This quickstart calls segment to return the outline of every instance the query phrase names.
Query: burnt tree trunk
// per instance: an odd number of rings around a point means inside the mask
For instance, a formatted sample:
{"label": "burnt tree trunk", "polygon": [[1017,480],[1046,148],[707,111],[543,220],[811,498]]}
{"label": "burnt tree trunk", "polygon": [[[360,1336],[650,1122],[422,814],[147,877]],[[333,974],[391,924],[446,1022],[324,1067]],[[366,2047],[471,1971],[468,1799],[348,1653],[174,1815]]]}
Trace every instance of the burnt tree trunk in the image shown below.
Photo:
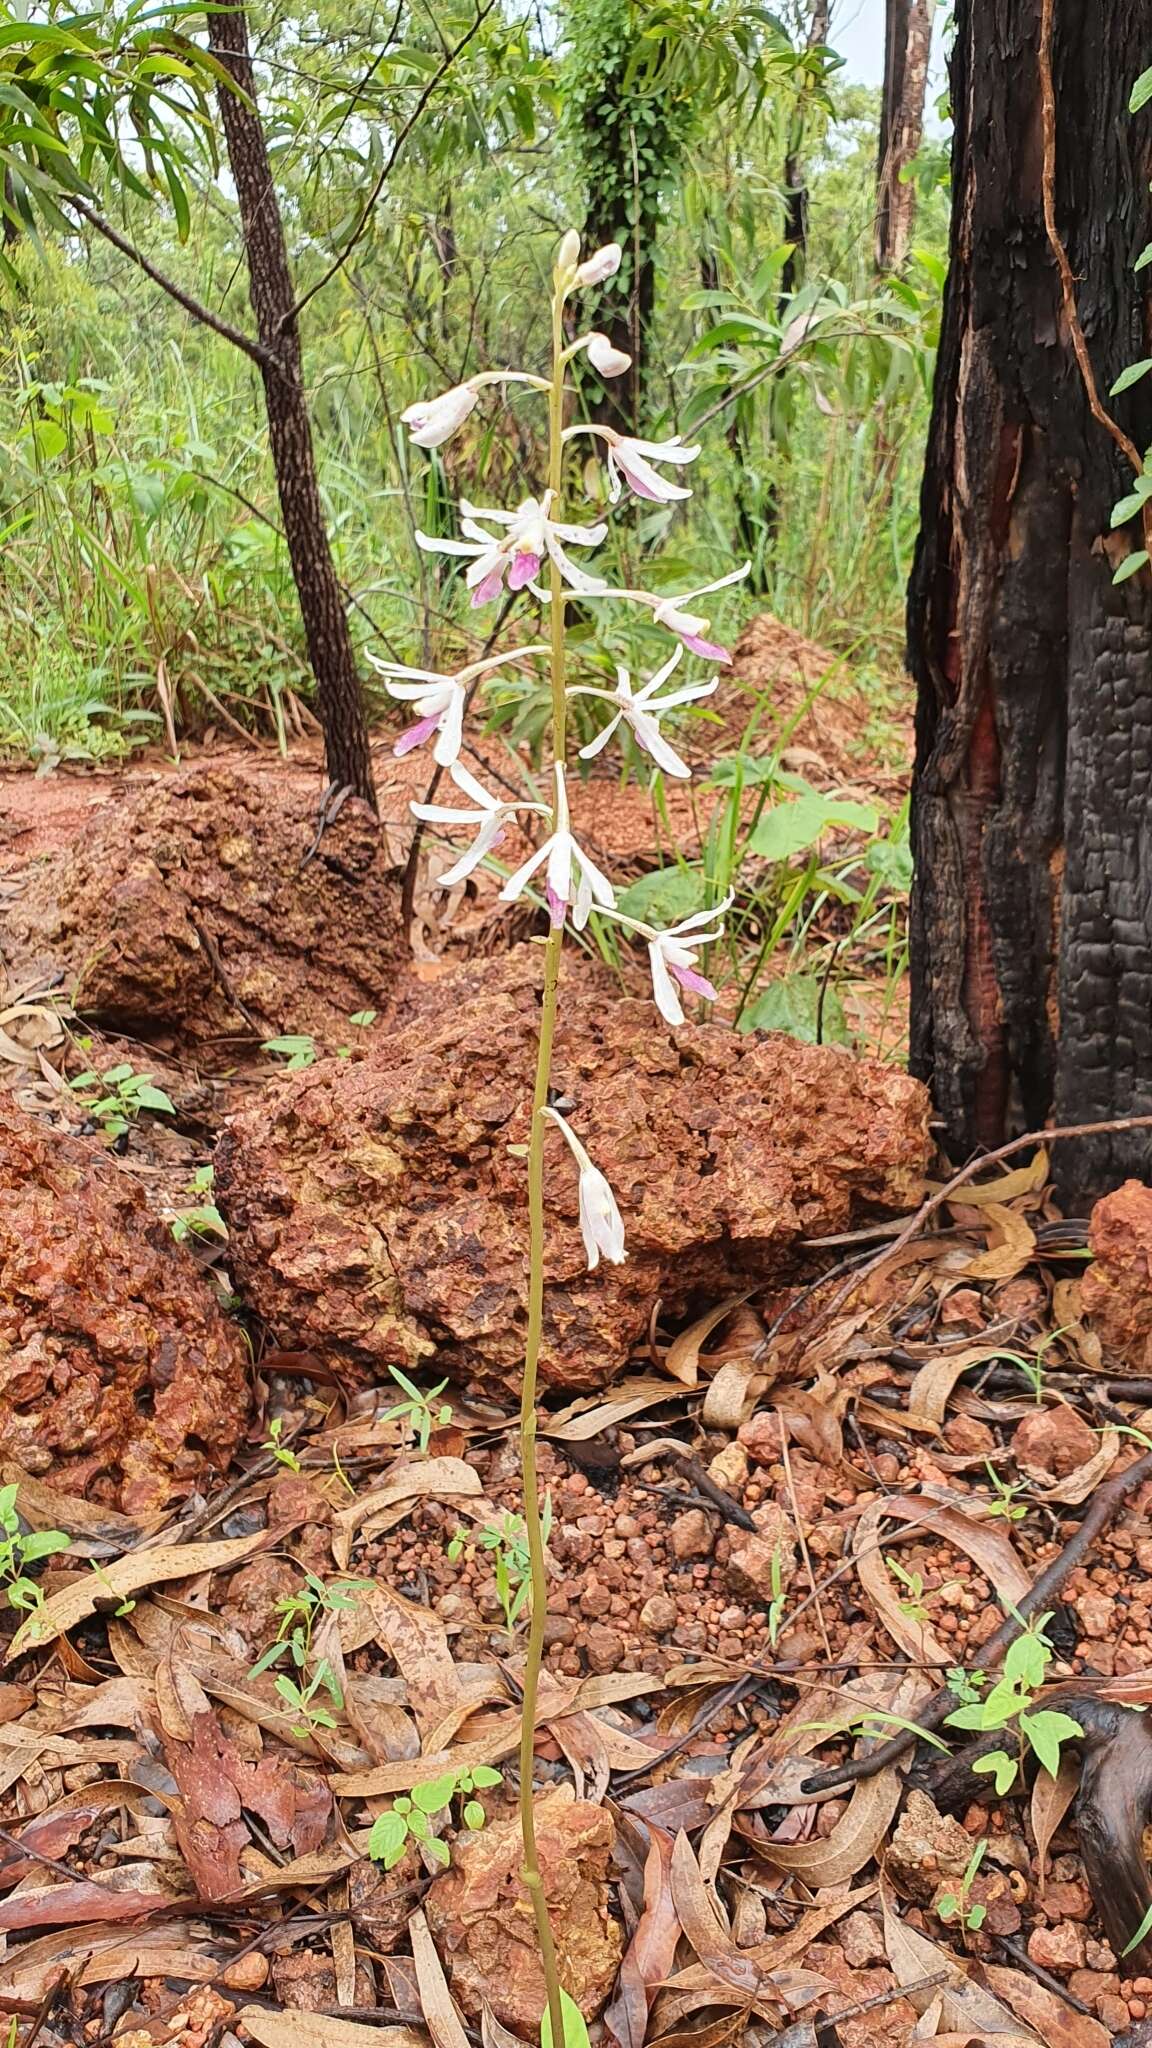
{"label": "burnt tree trunk", "polygon": [[299,330],[293,314],[295,299],[279,207],[259,111],[244,8],[239,6],[209,15],[211,50],[227,71],[237,90],[220,89],[219,104],[231,172],[235,183],[250,283],[250,297],[261,343],[279,359],[280,369],[262,368],[270,445],[288,551],[316,685],[318,714],[324,731],[327,768],[332,784],[349,788],[375,807],[364,706],[346,614],[325,525],[303,379]]}
{"label": "burnt tree trunk", "polygon": [[[1089,410],[1043,220],[1041,100],[1038,66],[1040,0],[958,0],[953,64],[954,160],[951,256],[908,618],[909,656],[918,691],[912,918],[912,1067],[931,1084],[951,1147],[961,1153],[1054,1117],[1061,1124],[1152,1111],[1152,574],[1113,585],[1113,569],[1140,539],[1110,529],[1111,506],[1131,485],[1131,470]],[[1097,384],[1103,395],[1125,365],[1148,355],[1148,304],[1131,262],[1152,233],[1148,188],[1152,122],[1126,112],[1131,77],[1148,51],[1146,0],[1056,0],[1052,56],[1057,117],[1055,206]],[[1067,1191],[1079,1199],[1152,1164],[1148,1136],[1136,1133],[1058,1149]],[[1152,441],[1152,379],[1108,404],[1141,450]]]}
{"label": "burnt tree trunk", "polygon": [[[782,308],[804,280],[809,232],[809,196],[804,156],[810,83],[801,84],[790,119],[783,173],[785,196],[784,240],[792,246],[781,273],[781,302]],[[805,48],[810,52],[826,44],[830,25],[830,0],[813,0]]]}
{"label": "burnt tree trunk", "polygon": [[904,178],[921,145],[935,0],[887,0],[884,79],[879,133],[875,238],[876,267],[883,273],[898,272],[907,258],[915,215],[916,187]]}

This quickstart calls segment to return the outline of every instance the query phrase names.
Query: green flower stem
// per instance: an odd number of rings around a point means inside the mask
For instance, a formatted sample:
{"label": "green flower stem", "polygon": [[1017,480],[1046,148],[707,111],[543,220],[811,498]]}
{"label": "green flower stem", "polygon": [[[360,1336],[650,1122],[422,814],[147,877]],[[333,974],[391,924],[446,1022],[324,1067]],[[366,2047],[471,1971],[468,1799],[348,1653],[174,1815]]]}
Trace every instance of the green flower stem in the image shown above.
{"label": "green flower stem", "polygon": [[[534,1738],[547,1609],[546,1559],[538,1489],[536,1391],[543,1318],[545,1231],[544,1180],[545,1120],[541,1112],[547,1104],[557,1012],[563,926],[551,929],[545,948],[545,972],[528,1161],[529,1235],[528,1312],[519,1425],[524,1515],[531,1583],[530,1619],[521,1716],[519,1809],[523,1849],[522,1876],[531,1898],[545,1982],[552,2048],[564,2048],[564,2027],[559,1973],[537,1847],[534,1800]],[[549,392],[549,514],[554,514],[559,502],[563,449],[563,286],[557,279],[552,301],[552,377]],[[550,670],[554,759],[563,765],[566,751],[565,639],[565,597],[556,563],[550,560]]]}

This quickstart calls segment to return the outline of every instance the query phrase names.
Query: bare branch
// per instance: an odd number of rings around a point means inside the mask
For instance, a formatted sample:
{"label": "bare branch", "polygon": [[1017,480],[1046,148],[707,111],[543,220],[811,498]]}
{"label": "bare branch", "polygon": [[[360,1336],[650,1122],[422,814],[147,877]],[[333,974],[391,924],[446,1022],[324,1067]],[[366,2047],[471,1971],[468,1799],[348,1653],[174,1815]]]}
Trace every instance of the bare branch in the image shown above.
{"label": "bare branch", "polygon": [[192,317],[250,357],[262,369],[285,375],[285,366],[277,356],[258,341],[233,326],[163,273],[127,238],[109,220],[72,195],[68,195],[68,204],[92,228],[139,267],[147,277],[176,302]]}

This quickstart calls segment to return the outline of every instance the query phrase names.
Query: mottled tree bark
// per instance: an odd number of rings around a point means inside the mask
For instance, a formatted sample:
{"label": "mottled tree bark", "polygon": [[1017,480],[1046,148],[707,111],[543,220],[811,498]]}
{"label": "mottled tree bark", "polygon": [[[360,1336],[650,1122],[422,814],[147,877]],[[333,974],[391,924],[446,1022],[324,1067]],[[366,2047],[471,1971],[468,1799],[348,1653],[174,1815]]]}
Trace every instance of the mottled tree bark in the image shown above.
{"label": "mottled tree bark", "polygon": [[[642,431],[642,398],[647,338],[655,306],[655,248],[660,227],[656,198],[647,206],[639,189],[634,196],[621,193],[606,203],[591,193],[581,242],[586,253],[613,241],[620,243],[623,253],[621,270],[595,301],[586,293],[583,314],[608,336],[613,345],[631,356],[630,369],[608,383],[586,379],[590,415],[620,432],[632,434]],[[611,97],[616,89],[614,83],[606,80],[605,95]]]}
{"label": "mottled tree bark", "polygon": [[900,270],[907,258],[915,215],[916,187],[904,178],[921,145],[935,0],[887,0],[884,79],[879,133],[875,241],[876,266],[883,274]]}
{"label": "mottled tree bark", "polygon": [[[953,1150],[994,1143],[1014,1128],[1100,1119],[1152,1109],[1152,580],[1147,571],[1116,587],[1112,570],[1140,539],[1110,529],[1111,506],[1131,485],[1131,470],[1089,410],[1043,220],[1041,100],[1037,65],[1040,0],[958,0],[953,68],[954,162],[951,256],[908,620],[910,664],[918,687],[912,922],[912,1068],[930,1082]],[[1148,52],[1146,0],[1056,0],[1052,51],[1057,119],[1055,205],[1097,383],[1104,394],[1124,366],[1148,354],[1148,306],[1131,261],[1152,233],[1149,187],[1152,121],[1126,113],[1131,77]],[[1139,1133],[1058,1148],[1068,1193],[1086,1199],[1127,1172],[1152,1172],[1148,1136]],[[1152,380],[1108,403],[1141,449],[1152,441]]]}
{"label": "mottled tree bark", "polygon": [[244,7],[238,6],[208,16],[212,53],[220,60],[238,90],[220,89],[219,102],[231,172],[235,183],[250,283],[250,296],[260,341],[282,367],[262,366],[270,445],[286,539],[313,673],[330,780],[375,804],[362,693],[343,600],[332,557],[319,489],[303,376],[300,341],[281,215],[259,113]]}
{"label": "mottled tree bark", "polygon": [[[808,91],[802,84],[790,120],[783,173],[785,193],[784,240],[791,245],[791,252],[783,268],[781,278],[781,300],[783,305],[804,280],[809,232],[809,200],[804,153],[808,107]],[[830,0],[813,0],[805,47],[810,51],[826,45],[830,26]]]}

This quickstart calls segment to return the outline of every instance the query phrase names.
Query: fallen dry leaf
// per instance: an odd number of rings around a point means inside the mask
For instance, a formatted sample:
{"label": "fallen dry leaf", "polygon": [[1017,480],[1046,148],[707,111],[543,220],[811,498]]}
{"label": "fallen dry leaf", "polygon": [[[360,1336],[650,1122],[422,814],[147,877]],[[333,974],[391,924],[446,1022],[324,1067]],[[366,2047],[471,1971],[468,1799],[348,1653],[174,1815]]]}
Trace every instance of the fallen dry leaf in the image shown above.
{"label": "fallen dry leaf", "polygon": [[643,2048],[651,2002],[657,1986],[666,1978],[672,1967],[681,1930],[671,1887],[672,1838],[665,1830],[650,1826],[650,1848],[645,1862],[643,1908],[620,1968],[616,1992],[603,2017],[608,2036],[623,2048]]}
{"label": "fallen dry leaf", "polygon": [[234,2025],[242,2027],[263,2048],[428,2048],[422,2030],[407,2025],[377,2026],[299,2009],[271,2010],[252,2004],[235,2013]]}
{"label": "fallen dry leaf", "polygon": [[1049,1172],[1049,1156],[1046,1148],[1040,1147],[1028,1164],[1008,1171],[990,1181],[966,1184],[957,1194],[957,1203],[965,1207],[983,1207],[990,1204],[1003,1205],[1030,1193],[1038,1193],[1046,1186]]}
{"label": "fallen dry leaf", "polygon": [[990,1202],[983,1206],[989,1225],[989,1249],[967,1261],[963,1269],[965,1277],[1001,1281],[1016,1277],[1035,1255],[1036,1237],[1024,1216],[1000,1203]]}
{"label": "fallen dry leaf", "polygon": [[676,1837],[670,1861],[670,1882],[675,1909],[684,1932],[695,1954],[720,1983],[729,1986],[746,1998],[755,1998],[763,1988],[761,1972],[751,1960],[737,1949],[731,1935],[719,1922],[686,1833],[682,1831]]}
{"label": "fallen dry leaf", "polygon": [[749,1290],[726,1297],[675,1337],[659,1360],[667,1374],[691,1389],[698,1384],[701,1347],[713,1330],[737,1307],[747,1299]]}
{"label": "fallen dry leaf", "polygon": [[[1038,2036],[1021,2029],[1013,2012],[994,1995],[972,1980],[958,1965],[953,1955],[907,1925],[896,1912],[894,1898],[886,1886],[880,1885],[886,1951],[893,1974],[914,2008],[922,2013],[932,2002],[939,2001],[942,2023],[953,2032],[1018,2036],[1032,2048],[1045,2048]],[[946,1982],[927,1991],[913,1988],[942,1971],[946,1972]]]}
{"label": "fallen dry leaf", "polygon": [[163,1754],[181,1795],[172,1804],[172,1817],[181,1853],[201,1899],[216,1902],[239,1890],[243,1881],[240,1858],[252,1839],[244,1815],[248,1811],[262,1819],[275,1846],[305,1856],[320,1847],[332,1808],[332,1796],[319,1773],[306,1776],[283,1753],[268,1753],[257,1762],[247,1761],[224,1733],[208,1705],[193,1716],[187,1742],[165,1733]]}
{"label": "fallen dry leaf", "polygon": [[41,1606],[27,1615],[8,1647],[5,1661],[47,1645],[88,1618],[102,1602],[115,1595],[121,1602],[154,1585],[228,1568],[268,1546],[271,1537],[263,1530],[245,1537],[198,1544],[170,1544],[134,1551],[101,1568],[100,1576],[94,1573],[48,1597]]}
{"label": "fallen dry leaf", "polygon": [[949,1397],[965,1370],[998,1357],[1003,1347],[979,1344],[954,1350],[943,1350],[922,1367],[913,1380],[908,1395],[909,1419],[922,1418],[939,1426],[944,1422]]}
{"label": "fallen dry leaf", "polygon": [[[86,1923],[130,1920],[170,1909],[175,1899],[170,1890],[126,1888],[119,1890],[94,1880],[78,1879],[22,1889],[0,1903],[0,1930],[21,1930],[34,1927],[61,1927]],[[117,1877],[131,1871],[139,1876],[152,1875],[152,1865],[120,1866]]]}
{"label": "fallen dry leaf", "polygon": [[393,1468],[382,1486],[359,1497],[333,1516],[333,1554],[339,1569],[347,1571],[353,1538],[361,1525],[374,1521],[392,1509],[417,1499],[441,1500],[480,1495],[483,1491],[478,1473],[462,1459],[454,1457],[431,1457]]}
{"label": "fallen dry leaf", "polygon": [[894,1769],[887,1769],[856,1785],[847,1809],[826,1838],[798,1844],[765,1843],[761,1851],[765,1858],[783,1870],[801,1877],[814,1891],[843,1885],[870,1861],[887,1834],[902,1794],[903,1780]]}
{"label": "fallen dry leaf", "polygon": [[540,1432],[541,1436],[560,1442],[578,1442],[587,1441],[648,1408],[682,1398],[676,1386],[665,1379],[639,1377],[618,1381],[608,1396],[584,1396],[557,1414]]}
{"label": "fallen dry leaf", "polygon": [[1101,2023],[1068,2007],[1062,1999],[1026,1974],[1006,1967],[983,1963],[979,1969],[992,1992],[1005,2000],[1019,2019],[1039,2034],[1046,2048],[1109,2048],[1113,2037]]}
{"label": "fallen dry leaf", "polygon": [[1037,1850],[1037,1872],[1041,1901],[1046,1884],[1048,1851],[1054,1834],[1074,1801],[1080,1781],[1080,1762],[1065,1750],[1061,1753],[1058,1774],[1054,1777],[1045,1769],[1037,1773],[1031,1796],[1031,1822]]}
{"label": "fallen dry leaf", "polygon": [[469,2048],[468,2036],[450,1994],[444,1972],[423,1911],[419,1909],[411,1915],[408,1923],[414,1968],[419,1989],[421,2009],[435,2048]]}

